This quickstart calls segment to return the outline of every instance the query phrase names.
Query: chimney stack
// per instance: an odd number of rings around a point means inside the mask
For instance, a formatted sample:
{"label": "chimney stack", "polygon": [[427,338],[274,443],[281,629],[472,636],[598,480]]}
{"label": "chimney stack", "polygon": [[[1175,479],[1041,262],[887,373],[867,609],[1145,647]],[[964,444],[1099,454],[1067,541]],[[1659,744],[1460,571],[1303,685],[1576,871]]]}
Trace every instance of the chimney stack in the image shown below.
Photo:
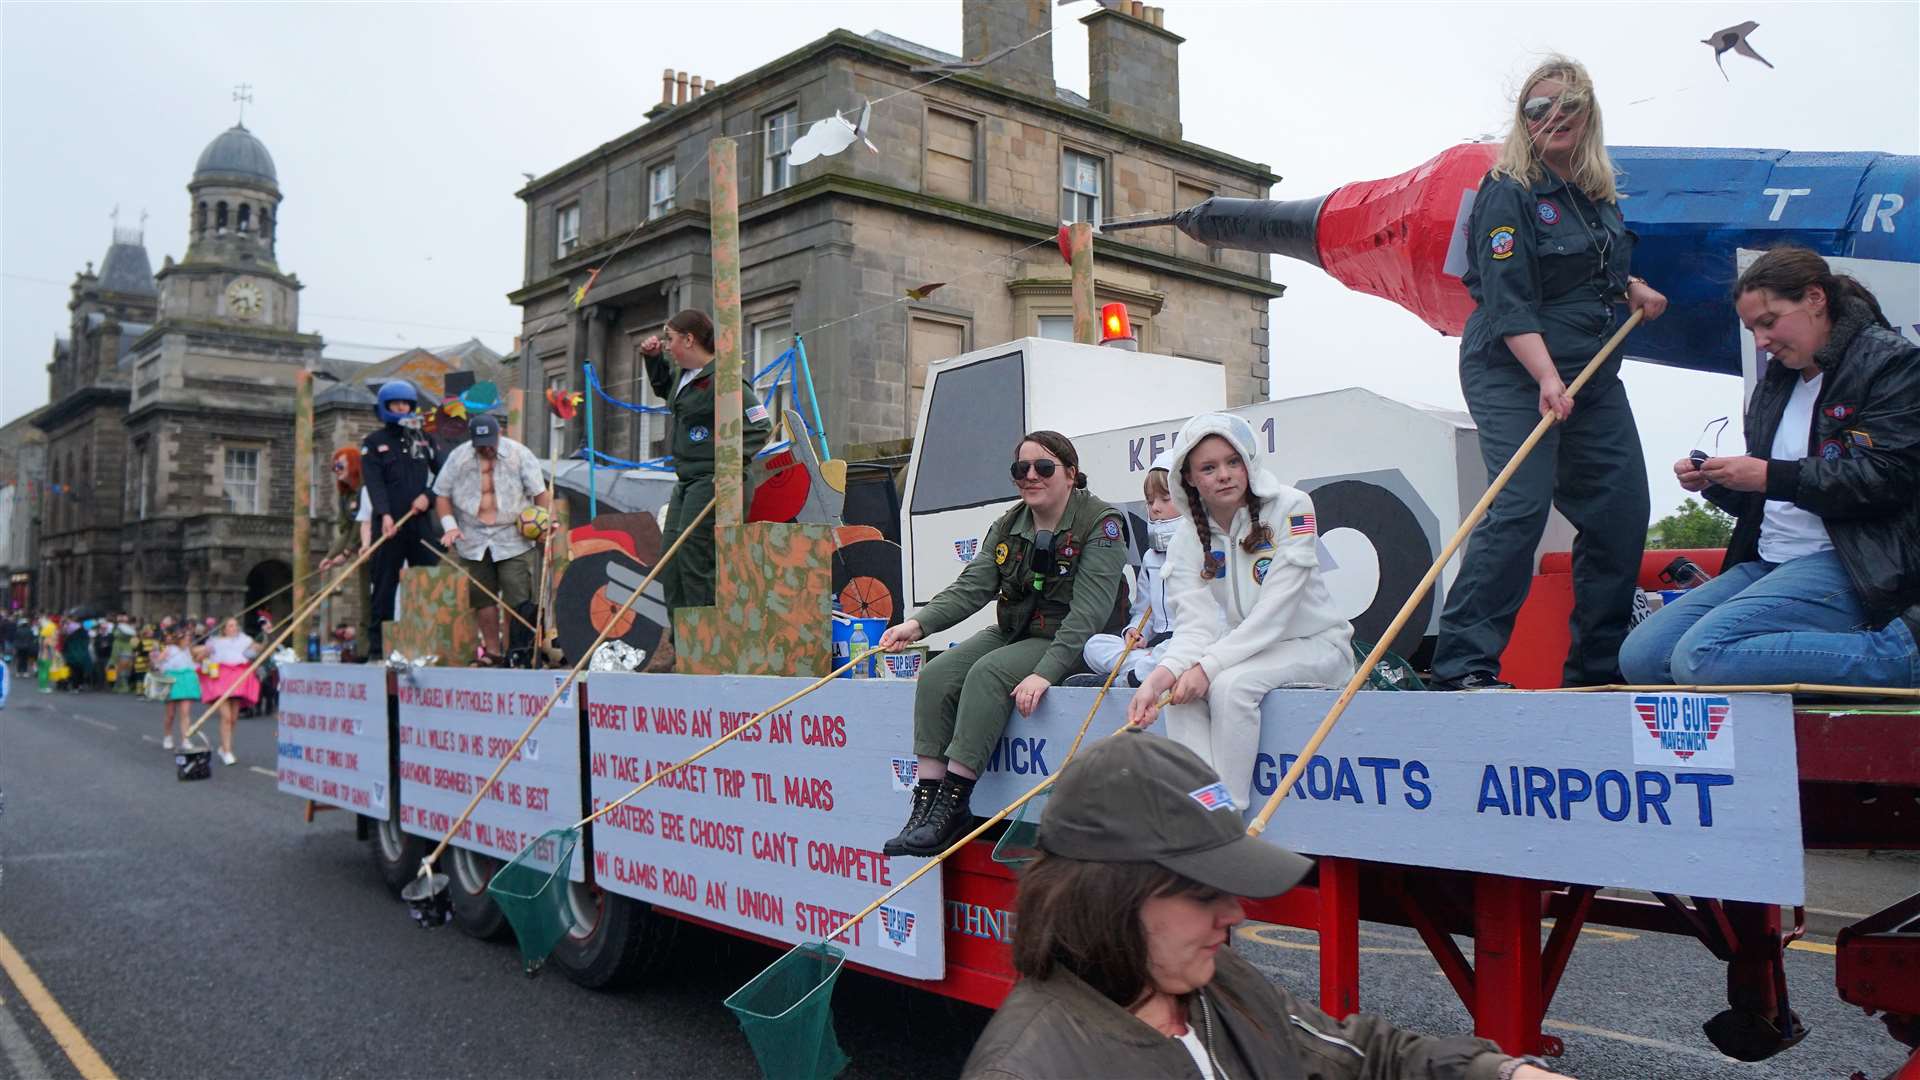
{"label": "chimney stack", "polygon": [[659,104],[663,106],[670,106],[673,102],[673,98],[675,71],[670,68],[663,70],[662,96]]}
{"label": "chimney stack", "polygon": [[1134,0],[1125,12],[1102,7],[1081,20],[1089,29],[1090,100],[1092,107],[1122,124],[1162,138],[1182,139],[1179,103],[1178,47],[1185,39],[1164,30],[1162,9],[1145,6]]}
{"label": "chimney stack", "polygon": [[675,105],[684,104],[688,99],[688,74],[684,72],[677,72],[675,79]]}
{"label": "chimney stack", "polygon": [[[1052,27],[1052,0],[962,0],[963,58],[974,59],[1028,41]],[[1051,100],[1055,95],[1051,42],[1043,38],[1009,54],[972,73],[1014,90]]]}

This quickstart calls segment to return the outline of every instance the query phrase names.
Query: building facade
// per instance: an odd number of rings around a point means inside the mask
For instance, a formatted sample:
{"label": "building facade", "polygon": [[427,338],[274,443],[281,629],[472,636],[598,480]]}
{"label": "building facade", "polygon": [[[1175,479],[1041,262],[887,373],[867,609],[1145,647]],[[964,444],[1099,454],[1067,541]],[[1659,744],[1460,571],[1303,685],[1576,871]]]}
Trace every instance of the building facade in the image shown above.
{"label": "building facade", "polygon": [[[739,143],[744,350],[751,370],[768,364],[801,330],[834,447],[911,436],[929,362],[1020,335],[1071,337],[1069,271],[1052,241],[1061,220],[1108,221],[1171,211],[1214,195],[1264,197],[1278,178],[1266,167],[1182,139],[1178,97],[1178,37],[1150,18],[1103,9],[1082,20],[1091,39],[1091,100],[1056,87],[1046,38],[931,85],[924,69],[958,59],[885,34],[833,33],[720,86],[668,71],[662,98],[643,125],[532,181],[518,193],[526,205],[524,284],[509,297],[523,308],[522,385],[535,396],[549,387],[582,388],[582,361],[591,361],[610,396],[658,405],[645,383],[637,345],[681,307],[712,308],[706,148],[722,134]],[[1230,405],[1267,398],[1269,301],[1280,294],[1261,253],[1210,250],[1161,229],[1105,234],[1095,243],[1098,299],[1127,302],[1143,349],[1214,361],[1225,370]],[[1052,25],[1052,0],[968,0],[963,6],[964,51],[973,58],[1030,41]],[[596,411],[596,446],[618,457],[640,459],[666,452],[663,419],[604,405]],[[865,145],[793,165],[794,146],[813,121],[840,113],[855,119],[873,101]],[[531,444],[544,453],[548,434],[531,429]]]}
{"label": "building facade", "polygon": [[0,594],[0,611],[38,611],[42,604],[35,586],[38,571],[37,546],[40,521],[48,496],[46,488],[46,436],[34,423],[41,410],[35,410],[0,427],[0,573],[5,579],[5,592]]}

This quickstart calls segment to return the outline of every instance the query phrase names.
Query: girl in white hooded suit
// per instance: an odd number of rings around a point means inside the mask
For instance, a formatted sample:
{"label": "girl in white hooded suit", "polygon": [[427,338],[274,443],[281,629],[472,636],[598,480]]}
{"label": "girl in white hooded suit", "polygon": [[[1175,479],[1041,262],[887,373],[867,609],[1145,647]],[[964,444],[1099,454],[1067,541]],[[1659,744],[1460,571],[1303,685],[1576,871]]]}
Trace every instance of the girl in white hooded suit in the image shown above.
{"label": "girl in white hooded suit", "polygon": [[1150,723],[1159,697],[1171,693],[1167,733],[1213,766],[1240,809],[1247,807],[1260,731],[1260,706],[1268,691],[1287,684],[1342,685],[1355,672],[1351,624],[1336,611],[1319,569],[1316,520],[1310,496],[1279,481],[1260,461],[1251,424],[1234,415],[1215,413],[1194,417],[1179,432],[1170,471],[1172,495],[1186,513],[1168,552],[1164,580],[1175,627],[1164,656],[1130,701],[1129,716],[1136,723]]}

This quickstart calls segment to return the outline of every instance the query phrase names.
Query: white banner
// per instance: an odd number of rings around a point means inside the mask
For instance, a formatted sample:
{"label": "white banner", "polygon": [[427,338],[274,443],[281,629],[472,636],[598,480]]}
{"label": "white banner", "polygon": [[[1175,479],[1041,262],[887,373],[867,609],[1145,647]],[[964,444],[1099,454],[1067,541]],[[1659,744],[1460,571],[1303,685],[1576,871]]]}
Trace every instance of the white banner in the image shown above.
{"label": "white banner", "polygon": [[[911,779],[912,681],[833,681],[595,822],[592,837],[596,880],[602,889],[794,944],[819,940],[924,863],[922,859],[883,856],[879,848],[904,824],[910,799],[896,763],[904,759]],[[590,787],[595,810],[808,683],[799,678],[595,674],[587,691]],[[945,974],[940,873],[934,871],[837,940],[855,962],[914,978],[937,979]]]}
{"label": "white banner", "polygon": [[[1749,694],[1488,692],[1467,694],[1363,692],[1354,699],[1264,836],[1301,852],[1566,882],[1791,905],[1805,902],[1797,761],[1791,701],[1784,695]],[[1058,687],[1049,690],[1031,719],[1013,715],[981,778],[972,804],[976,815],[991,814],[1061,765],[1096,690]],[[1266,697],[1250,820],[1333,704],[1334,691],[1283,690]],[[1110,693],[1088,732],[1089,743],[1121,726],[1130,689]],[[904,704],[885,705],[904,718]]]}
{"label": "white banner", "polygon": [[389,818],[391,785],[388,728],[387,672],[385,666],[299,663],[280,667],[280,697],[277,715],[277,774],[280,791],[385,821]]}
{"label": "white banner", "polygon": [[[403,831],[437,840],[448,829],[551,694],[562,675],[543,671],[425,668],[398,677],[400,818]],[[508,861],[544,831],[571,826],[581,815],[580,745],[576,691],[569,688],[453,838],[454,845]],[[570,878],[584,881],[583,859],[573,859]]]}

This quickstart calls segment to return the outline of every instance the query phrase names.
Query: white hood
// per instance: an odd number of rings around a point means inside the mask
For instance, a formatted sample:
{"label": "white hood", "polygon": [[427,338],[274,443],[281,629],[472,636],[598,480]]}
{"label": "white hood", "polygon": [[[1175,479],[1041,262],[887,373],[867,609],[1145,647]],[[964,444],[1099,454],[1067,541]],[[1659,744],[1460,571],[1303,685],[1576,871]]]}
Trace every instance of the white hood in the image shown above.
{"label": "white hood", "polygon": [[1191,418],[1179,432],[1167,459],[1170,492],[1187,520],[1192,521],[1196,510],[1181,479],[1187,454],[1208,436],[1219,435],[1233,445],[1247,466],[1251,491],[1263,504],[1263,518],[1270,520],[1264,509],[1289,488],[1265,468],[1252,425],[1240,417],[1225,413],[1204,413]]}

